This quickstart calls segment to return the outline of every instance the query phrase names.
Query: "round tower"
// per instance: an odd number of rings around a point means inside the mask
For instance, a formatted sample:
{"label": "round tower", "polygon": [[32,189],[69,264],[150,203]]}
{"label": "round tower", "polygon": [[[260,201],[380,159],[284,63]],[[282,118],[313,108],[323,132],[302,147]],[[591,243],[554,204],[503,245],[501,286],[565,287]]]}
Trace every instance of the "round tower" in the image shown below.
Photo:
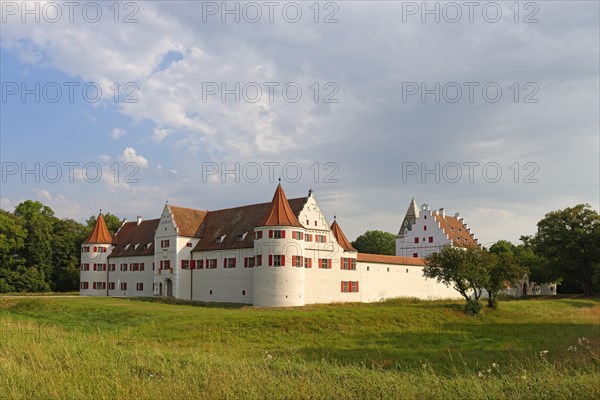
{"label": "round tower", "polygon": [[80,279],[80,295],[84,295],[107,296],[109,292],[109,278],[110,268],[108,262],[108,256],[111,251],[112,238],[109,232],[104,219],[102,213],[100,212],[93,230],[86,240],[82,243],[81,250]]}
{"label": "round tower", "polygon": [[258,225],[254,230],[254,246],[256,263],[253,272],[253,302],[254,306],[284,307],[305,305],[304,238],[305,230],[291,209],[280,183],[265,215]]}

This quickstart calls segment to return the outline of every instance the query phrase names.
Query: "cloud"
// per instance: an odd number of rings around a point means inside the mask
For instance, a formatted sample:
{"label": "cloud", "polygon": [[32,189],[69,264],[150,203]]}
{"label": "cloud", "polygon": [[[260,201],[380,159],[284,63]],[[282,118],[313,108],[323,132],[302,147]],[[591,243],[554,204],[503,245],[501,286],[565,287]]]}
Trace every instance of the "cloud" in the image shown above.
{"label": "cloud", "polygon": [[153,134],[153,140],[158,143],[159,143],[167,137],[171,132],[170,133],[167,129],[159,128],[158,127],[154,129]]}
{"label": "cloud", "polygon": [[119,128],[115,128],[111,131],[110,136],[113,140],[116,140],[126,135],[128,133],[124,130]]}
{"label": "cloud", "polygon": [[148,166],[148,162],[146,158],[141,155],[137,154],[135,149],[131,147],[126,147],[120,157],[121,161],[135,163],[139,168],[144,168]]}
{"label": "cloud", "polygon": [[47,190],[42,190],[34,189],[33,191],[40,197],[50,201],[51,199],[52,201],[52,197],[50,194]]}

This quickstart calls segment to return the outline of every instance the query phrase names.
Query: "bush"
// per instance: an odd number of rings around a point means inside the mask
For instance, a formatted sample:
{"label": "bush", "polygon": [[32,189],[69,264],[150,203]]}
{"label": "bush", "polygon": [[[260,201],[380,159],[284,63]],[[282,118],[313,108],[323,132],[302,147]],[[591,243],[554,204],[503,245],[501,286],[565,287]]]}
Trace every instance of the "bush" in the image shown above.
{"label": "bush", "polygon": [[482,308],[481,304],[476,300],[470,299],[466,304],[464,308],[464,312],[470,315],[478,315],[480,312]]}

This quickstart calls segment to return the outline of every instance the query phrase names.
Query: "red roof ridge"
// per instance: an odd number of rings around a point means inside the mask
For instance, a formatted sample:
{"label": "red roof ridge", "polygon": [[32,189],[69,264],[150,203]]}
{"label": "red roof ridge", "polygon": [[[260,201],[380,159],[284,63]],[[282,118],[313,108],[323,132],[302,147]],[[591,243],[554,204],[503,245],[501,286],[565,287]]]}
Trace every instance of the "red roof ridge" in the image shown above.
{"label": "red roof ridge", "polygon": [[357,261],[361,262],[384,263],[404,265],[424,266],[426,261],[422,258],[407,257],[387,255],[374,254],[364,253],[357,253]]}
{"label": "red roof ridge", "polygon": [[263,219],[259,222],[258,226],[286,226],[303,227],[291,209],[280,182],[277,187],[269,208]]}
{"label": "red roof ridge", "polygon": [[112,244],[112,238],[108,230],[106,223],[102,214],[100,213],[97,218],[96,224],[95,224],[94,228],[88,237],[83,243]]}
{"label": "red roof ridge", "polygon": [[357,251],[351,244],[343,232],[336,219],[334,217],[334,221],[330,228],[334,236],[338,242],[338,243],[344,250],[349,251],[357,252]]}

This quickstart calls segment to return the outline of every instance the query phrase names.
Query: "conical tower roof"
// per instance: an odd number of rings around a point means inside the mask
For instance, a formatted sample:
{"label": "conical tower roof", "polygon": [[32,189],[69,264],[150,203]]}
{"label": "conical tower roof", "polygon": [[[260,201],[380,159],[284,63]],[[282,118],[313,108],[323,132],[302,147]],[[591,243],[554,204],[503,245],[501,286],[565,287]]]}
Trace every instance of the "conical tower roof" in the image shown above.
{"label": "conical tower roof", "polygon": [[354,248],[352,246],[346,237],[341,228],[337,222],[335,218],[334,217],[334,221],[330,228],[332,232],[338,243],[344,250],[349,251],[357,252],[358,251]]}
{"label": "conical tower roof", "polygon": [[399,231],[398,236],[403,236],[406,232],[411,230],[413,225],[419,217],[419,209],[416,202],[415,198],[413,197],[409,205],[403,221]]}
{"label": "conical tower roof", "polygon": [[112,238],[108,230],[106,223],[102,214],[100,213],[97,218],[95,226],[93,230],[84,243],[103,244],[111,244]]}
{"label": "conical tower roof", "polygon": [[298,220],[295,214],[291,209],[288,201],[280,183],[279,183],[267,212],[258,225],[259,226],[286,226],[303,227]]}

